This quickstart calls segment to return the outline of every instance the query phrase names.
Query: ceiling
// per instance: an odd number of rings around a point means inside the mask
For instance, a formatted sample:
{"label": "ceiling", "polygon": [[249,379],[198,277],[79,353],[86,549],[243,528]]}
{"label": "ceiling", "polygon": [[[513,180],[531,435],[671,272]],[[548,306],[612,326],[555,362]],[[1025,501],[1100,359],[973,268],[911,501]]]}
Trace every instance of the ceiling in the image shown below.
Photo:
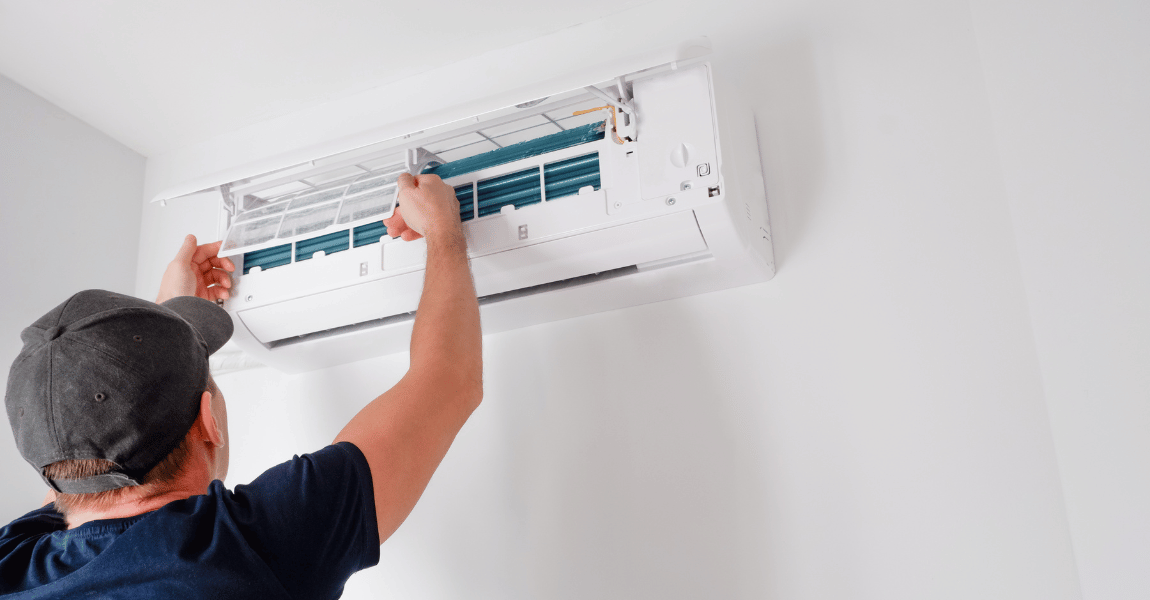
{"label": "ceiling", "polygon": [[550,0],[494,0],[442,3],[431,11],[425,3],[376,2],[369,0],[326,0],[322,2],[251,0],[239,3],[214,0],[182,3],[129,0],[86,2],[0,0],[0,72],[147,157],[202,141],[239,128],[372,88],[476,54],[500,48],[612,14],[643,2],[639,0],[581,0],[575,3]]}

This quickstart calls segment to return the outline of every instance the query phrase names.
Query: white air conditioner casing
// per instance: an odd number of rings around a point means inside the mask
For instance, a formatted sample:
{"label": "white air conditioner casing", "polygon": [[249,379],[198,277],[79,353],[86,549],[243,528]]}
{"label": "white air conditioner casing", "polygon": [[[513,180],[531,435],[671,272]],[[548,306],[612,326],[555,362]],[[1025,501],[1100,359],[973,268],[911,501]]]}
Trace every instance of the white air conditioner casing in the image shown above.
{"label": "white air conditioner casing", "polygon": [[[278,210],[276,194],[301,196],[303,185],[323,189],[322,181],[359,170],[371,177],[371,165],[404,158],[408,167],[422,155],[447,163],[483,150],[539,138],[541,132],[574,130],[572,123],[607,118],[603,138],[444,179],[480,201],[484,199],[475,186],[501,176],[540,167],[540,202],[470,218],[463,223],[485,334],[614,309],[765,281],[775,274],[770,229],[753,114],[733,92],[714,84],[711,66],[699,56],[672,56],[670,60],[609,74],[602,68],[574,76],[540,103],[527,96],[522,104],[447,123],[426,123],[419,132],[317,158],[267,175],[232,181],[221,187],[220,225],[225,238],[242,225],[240,216]],[[234,274],[232,296],[224,305],[235,321],[234,342],[258,361],[284,371],[299,372],[407,350],[422,287],[426,249],[425,241],[404,242],[384,236],[380,241],[307,258],[298,242],[347,231],[354,241],[356,228],[380,219],[350,216],[319,229],[279,236],[252,244],[226,242],[222,253],[240,265],[248,252],[293,244],[291,263]],[[599,186],[585,186],[576,194],[550,198],[546,171],[563,160],[598,155]],[[576,108],[605,104],[604,95],[620,108],[565,119]]]}

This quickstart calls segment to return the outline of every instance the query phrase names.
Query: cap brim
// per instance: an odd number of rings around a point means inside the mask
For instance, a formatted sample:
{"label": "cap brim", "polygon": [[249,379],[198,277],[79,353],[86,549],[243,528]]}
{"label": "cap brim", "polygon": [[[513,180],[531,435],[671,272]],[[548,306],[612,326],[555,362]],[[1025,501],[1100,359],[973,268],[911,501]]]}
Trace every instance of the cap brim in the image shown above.
{"label": "cap brim", "polygon": [[162,303],[161,306],[171,310],[176,313],[193,326],[206,343],[209,355],[213,354],[227,342],[233,334],[234,326],[231,318],[224,309],[213,302],[194,296],[178,296]]}

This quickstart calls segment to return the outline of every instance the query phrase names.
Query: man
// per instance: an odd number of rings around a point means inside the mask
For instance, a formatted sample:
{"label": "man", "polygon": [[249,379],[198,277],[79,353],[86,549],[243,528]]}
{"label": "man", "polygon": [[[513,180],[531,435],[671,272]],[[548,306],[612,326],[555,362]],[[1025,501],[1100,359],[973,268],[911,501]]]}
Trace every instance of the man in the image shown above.
{"label": "man", "polygon": [[23,598],[337,598],[350,574],[378,563],[380,546],[409,514],[463,423],[482,399],[479,313],[454,192],[435,175],[403,176],[399,181],[401,208],[385,223],[392,237],[428,240],[427,271],[411,342],[410,368],[400,382],[359,411],[328,447],[271,468],[250,484],[228,490],[221,484],[229,466],[225,401],[208,372],[208,356],[225,343],[232,333],[230,317],[210,300],[226,297],[233,264],[216,256],[219,243],[198,246],[191,235],[164,275],[157,304],[95,289],[77,294],[23,331],[24,348],[11,368],[5,402],[18,448],[54,491],[48,497],[55,501],[0,528],[0,592]]}

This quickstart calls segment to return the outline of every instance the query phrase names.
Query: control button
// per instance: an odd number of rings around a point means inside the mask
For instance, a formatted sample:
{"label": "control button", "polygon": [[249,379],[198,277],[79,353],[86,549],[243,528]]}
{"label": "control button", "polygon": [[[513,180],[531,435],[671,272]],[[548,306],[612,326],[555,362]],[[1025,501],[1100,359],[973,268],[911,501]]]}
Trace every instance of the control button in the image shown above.
{"label": "control button", "polygon": [[710,167],[709,163],[702,163],[697,166],[697,173],[699,177],[706,176],[710,174]]}

